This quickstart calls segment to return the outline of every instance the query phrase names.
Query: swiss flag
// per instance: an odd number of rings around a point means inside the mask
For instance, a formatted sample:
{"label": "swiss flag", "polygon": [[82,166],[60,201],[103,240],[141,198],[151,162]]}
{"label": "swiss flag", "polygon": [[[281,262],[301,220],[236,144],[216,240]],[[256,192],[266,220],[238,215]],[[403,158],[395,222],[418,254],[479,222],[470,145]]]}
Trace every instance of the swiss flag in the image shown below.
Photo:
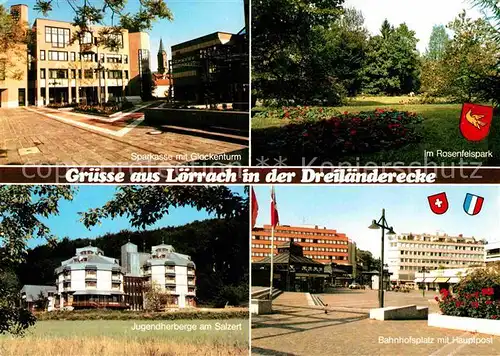
{"label": "swiss flag", "polygon": [[449,206],[446,194],[445,192],[437,194],[430,196],[428,196],[428,200],[430,208],[432,212],[438,215],[444,214],[448,209]]}
{"label": "swiss flag", "polygon": [[255,193],[253,187],[251,189],[251,199],[252,217],[252,228],[255,226],[257,217],[258,215],[258,208],[259,210],[258,204]]}
{"label": "swiss flag", "polygon": [[274,187],[272,187],[271,192],[271,224],[274,228],[275,227],[278,225],[279,225],[279,217],[277,208],[277,204],[276,199]]}
{"label": "swiss flag", "polygon": [[474,104],[468,103],[464,103],[462,109],[459,127],[462,134],[468,141],[480,141],[486,138],[489,133],[493,116],[493,107]]}

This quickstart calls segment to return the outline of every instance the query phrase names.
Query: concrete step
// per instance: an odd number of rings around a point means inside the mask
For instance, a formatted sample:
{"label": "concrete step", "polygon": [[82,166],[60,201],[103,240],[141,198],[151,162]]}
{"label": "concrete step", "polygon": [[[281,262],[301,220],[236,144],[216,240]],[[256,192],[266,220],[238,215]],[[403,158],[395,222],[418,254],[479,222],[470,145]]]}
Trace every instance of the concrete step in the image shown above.
{"label": "concrete step", "polygon": [[428,307],[412,305],[408,305],[404,306],[388,307],[372,309],[370,311],[370,319],[381,320],[426,320],[428,316]]}

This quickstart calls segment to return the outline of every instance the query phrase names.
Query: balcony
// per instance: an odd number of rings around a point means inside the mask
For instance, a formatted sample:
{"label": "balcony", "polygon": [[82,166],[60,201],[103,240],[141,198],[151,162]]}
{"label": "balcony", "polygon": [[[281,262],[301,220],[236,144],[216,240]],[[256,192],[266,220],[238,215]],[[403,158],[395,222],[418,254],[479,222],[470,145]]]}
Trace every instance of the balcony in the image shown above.
{"label": "balcony", "polygon": [[71,276],[69,273],[68,275],[64,275],[63,278],[65,280],[71,280]]}
{"label": "balcony", "polygon": [[167,269],[166,268],[165,273],[167,275],[175,275],[175,269],[169,269],[171,268]]}
{"label": "balcony", "polygon": [[112,283],[121,283],[122,281],[120,277],[121,276],[112,276]]}
{"label": "balcony", "polygon": [[195,275],[195,270],[188,270],[187,273],[188,275],[193,276]]}
{"label": "balcony", "polygon": [[165,284],[168,285],[176,285],[176,280],[174,279],[166,279]]}
{"label": "balcony", "polygon": [[188,279],[188,285],[193,286],[195,285],[195,279]]}

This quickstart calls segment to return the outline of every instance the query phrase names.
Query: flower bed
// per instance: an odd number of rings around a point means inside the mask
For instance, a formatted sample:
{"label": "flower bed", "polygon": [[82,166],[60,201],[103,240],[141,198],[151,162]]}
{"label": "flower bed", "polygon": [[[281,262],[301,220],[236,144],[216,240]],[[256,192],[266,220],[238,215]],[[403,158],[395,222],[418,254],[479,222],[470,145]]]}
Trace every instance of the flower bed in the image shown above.
{"label": "flower bed", "polygon": [[485,268],[477,269],[460,281],[457,285],[453,294],[446,289],[440,290],[440,295],[434,298],[438,302],[442,315],[432,315],[429,319],[429,326],[447,327],[453,329],[467,330],[500,335],[500,266],[494,266]]}
{"label": "flower bed", "polygon": [[135,106],[130,102],[126,101],[122,104],[100,105],[85,105],[81,104],[75,107],[73,111],[78,112],[89,114],[98,115],[111,115],[118,112],[129,109]]}
{"label": "flower bed", "polygon": [[259,142],[255,143],[254,147],[266,147],[269,156],[276,154],[289,157],[334,157],[352,154],[367,153],[388,149],[392,149],[420,141],[421,135],[418,131],[419,124],[424,120],[421,116],[411,112],[379,109],[374,111],[351,113],[336,113],[329,109],[324,108],[292,107],[294,108],[284,107],[274,111],[264,111],[256,113],[257,116],[271,117],[289,120],[289,124],[274,130],[260,130],[255,137]]}

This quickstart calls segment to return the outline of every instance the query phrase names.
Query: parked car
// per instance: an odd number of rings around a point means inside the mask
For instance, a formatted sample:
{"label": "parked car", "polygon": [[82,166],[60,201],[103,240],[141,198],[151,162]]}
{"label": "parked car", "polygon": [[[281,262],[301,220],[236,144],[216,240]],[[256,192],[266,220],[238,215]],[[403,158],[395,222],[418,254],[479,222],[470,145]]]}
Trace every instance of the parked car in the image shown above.
{"label": "parked car", "polygon": [[364,289],[362,285],[356,282],[352,282],[348,287],[350,289]]}

